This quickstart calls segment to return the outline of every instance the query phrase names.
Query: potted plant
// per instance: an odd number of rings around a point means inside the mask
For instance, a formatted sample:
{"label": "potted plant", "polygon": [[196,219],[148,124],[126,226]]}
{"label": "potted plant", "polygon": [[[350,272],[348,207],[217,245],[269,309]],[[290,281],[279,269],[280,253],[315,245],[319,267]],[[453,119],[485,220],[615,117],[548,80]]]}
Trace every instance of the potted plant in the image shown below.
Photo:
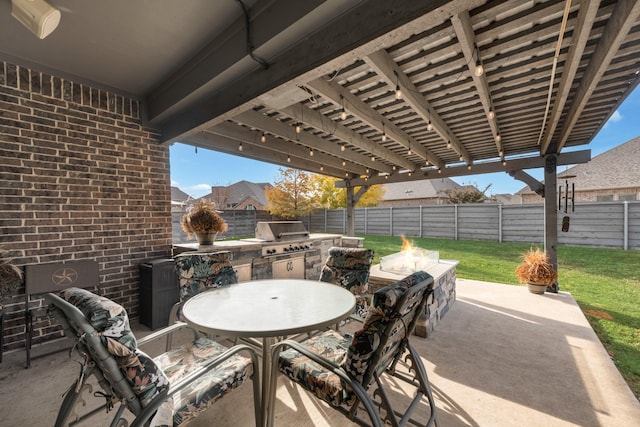
{"label": "potted plant", "polygon": [[217,233],[224,233],[227,229],[227,223],[219,214],[212,203],[205,199],[200,199],[197,203],[188,210],[182,218],[181,224],[183,229],[190,239],[194,233],[200,245],[212,245],[215,240]]}
{"label": "potted plant", "polygon": [[0,248],[0,318],[2,314],[3,302],[7,296],[11,296],[18,287],[22,284],[23,274],[21,269],[13,264],[13,258],[10,257],[7,250]]}
{"label": "potted plant", "polygon": [[547,253],[538,248],[532,249],[522,255],[523,262],[516,268],[515,273],[521,283],[526,283],[530,292],[540,294],[544,293],[547,287],[555,283],[557,279],[557,273],[550,262]]}

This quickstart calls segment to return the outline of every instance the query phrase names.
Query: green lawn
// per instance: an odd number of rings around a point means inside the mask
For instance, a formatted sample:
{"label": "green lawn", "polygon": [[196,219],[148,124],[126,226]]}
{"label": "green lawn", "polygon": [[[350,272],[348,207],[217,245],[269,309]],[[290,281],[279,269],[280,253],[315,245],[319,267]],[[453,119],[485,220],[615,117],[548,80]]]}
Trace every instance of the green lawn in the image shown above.
{"label": "green lawn", "polygon": [[[636,396],[640,398],[640,251],[572,246],[561,246],[558,250],[559,280],[560,290],[570,292],[581,308],[618,368]],[[409,238],[415,246],[429,250],[439,250],[440,258],[461,260],[457,270],[457,276],[462,278],[518,285],[514,271],[520,260],[520,254],[529,249],[532,245],[519,243],[502,243],[487,241],[461,241],[425,238]],[[379,262],[379,257],[400,251],[401,237],[367,236],[364,242],[366,247],[376,250],[375,263]]]}

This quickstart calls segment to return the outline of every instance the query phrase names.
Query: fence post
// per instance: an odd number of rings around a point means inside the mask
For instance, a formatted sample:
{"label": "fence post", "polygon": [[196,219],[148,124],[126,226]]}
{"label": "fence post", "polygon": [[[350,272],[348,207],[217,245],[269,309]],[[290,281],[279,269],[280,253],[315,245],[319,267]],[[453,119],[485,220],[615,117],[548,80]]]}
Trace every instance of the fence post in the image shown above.
{"label": "fence post", "polygon": [[368,231],[368,208],[365,207],[364,210],[364,234],[367,235]]}
{"label": "fence post", "polygon": [[456,203],[454,206],[454,240],[458,240],[458,206]]}
{"label": "fence post", "polygon": [[624,222],[623,238],[624,242],[623,243],[623,248],[624,250],[628,250],[629,231],[629,210],[628,212],[629,205],[628,201],[625,200],[623,205],[624,207],[624,217],[623,224]]}
{"label": "fence post", "polygon": [[423,207],[421,204],[419,207],[419,217],[420,215],[419,222],[419,237],[422,238],[423,236],[422,228],[423,226]]}
{"label": "fence post", "polygon": [[326,234],[327,230],[327,220],[328,210],[326,207],[324,210],[324,231]]}
{"label": "fence post", "polygon": [[389,224],[389,236],[393,236],[393,209],[392,205],[389,209],[389,215],[390,219]]}
{"label": "fence post", "polygon": [[501,243],[503,240],[502,234],[503,230],[502,224],[503,222],[503,205],[501,204],[498,205],[499,221],[499,234],[498,241]]}

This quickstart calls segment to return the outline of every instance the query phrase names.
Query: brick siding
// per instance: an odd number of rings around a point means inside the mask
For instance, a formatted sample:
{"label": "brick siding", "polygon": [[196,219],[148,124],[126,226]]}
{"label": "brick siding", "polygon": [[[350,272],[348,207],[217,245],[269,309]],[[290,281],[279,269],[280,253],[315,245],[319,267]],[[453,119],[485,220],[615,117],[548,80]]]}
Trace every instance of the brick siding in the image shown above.
{"label": "brick siding", "polygon": [[[160,145],[158,132],[141,125],[139,101],[103,90],[0,61],[0,225],[2,229],[0,245],[11,252],[18,266],[76,259],[96,259],[99,265],[101,293],[125,306],[132,318],[138,316],[139,264],[151,259],[169,256],[171,252],[171,230],[169,158],[168,146]],[[24,347],[24,287],[3,302],[5,310],[5,351]],[[45,317],[41,299],[35,298],[31,306],[37,316],[34,345],[62,335]]]}

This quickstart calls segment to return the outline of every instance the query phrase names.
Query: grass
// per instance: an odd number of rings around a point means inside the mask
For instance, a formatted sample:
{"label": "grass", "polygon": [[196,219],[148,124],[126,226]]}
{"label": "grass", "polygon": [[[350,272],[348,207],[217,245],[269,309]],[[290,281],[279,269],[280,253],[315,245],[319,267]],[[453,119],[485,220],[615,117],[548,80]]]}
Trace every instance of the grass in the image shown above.
{"label": "grass", "polygon": [[[559,289],[571,293],[636,397],[640,397],[640,267],[640,251],[570,246],[562,246],[558,248]],[[525,243],[503,243],[487,241],[461,241],[426,238],[409,238],[416,247],[439,251],[440,258],[460,260],[456,275],[461,278],[517,285],[519,284],[514,272],[521,259],[521,254],[533,246]],[[373,236],[366,235],[365,246],[375,250],[375,263],[382,256],[397,252],[401,245],[401,237]]]}

